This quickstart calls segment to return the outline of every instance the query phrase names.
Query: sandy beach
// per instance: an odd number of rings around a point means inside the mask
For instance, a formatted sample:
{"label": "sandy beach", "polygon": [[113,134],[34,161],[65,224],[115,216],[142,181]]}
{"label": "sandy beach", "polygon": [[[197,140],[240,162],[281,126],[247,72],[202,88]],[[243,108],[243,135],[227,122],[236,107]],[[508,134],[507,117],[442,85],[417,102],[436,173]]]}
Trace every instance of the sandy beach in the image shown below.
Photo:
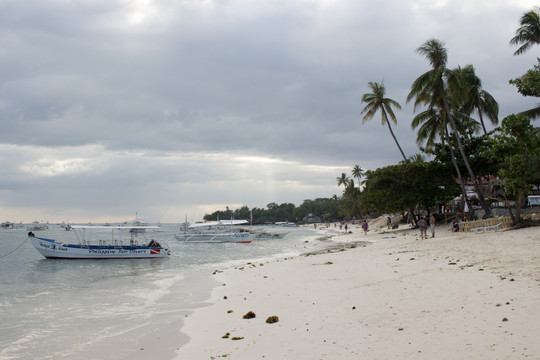
{"label": "sandy beach", "polygon": [[[540,359],[540,260],[540,227],[479,234],[449,231],[447,226],[439,225],[434,239],[421,240],[418,231],[402,226],[398,230],[371,229],[366,237],[358,226],[352,226],[350,234],[338,233],[332,229],[321,231],[321,235],[334,234],[334,240],[344,245],[345,249],[266,262],[255,262],[216,271],[215,278],[221,285],[214,290],[206,305],[186,318],[182,332],[189,336],[189,342],[177,351],[177,359],[186,360],[227,358],[237,360],[276,359]],[[368,246],[352,245],[359,241],[370,241]],[[277,316],[278,322],[266,323],[270,316]],[[256,316],[247,320],[243,317],[250,311]]]}

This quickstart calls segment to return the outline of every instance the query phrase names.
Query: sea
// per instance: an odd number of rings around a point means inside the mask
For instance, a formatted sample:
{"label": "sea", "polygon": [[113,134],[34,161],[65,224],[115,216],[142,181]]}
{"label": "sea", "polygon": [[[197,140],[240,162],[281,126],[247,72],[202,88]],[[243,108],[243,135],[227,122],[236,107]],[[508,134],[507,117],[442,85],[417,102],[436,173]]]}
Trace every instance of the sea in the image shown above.
{"label": "sea", "polygon": [[[298,255],[304,253],[323,250],[331,245],[322,232],[312,227],[282,227],[276,226],[254,227],[254,230],[286,234],[282,237],[272,237],[256,240],[249,244],[225,243],[184,243],[172,238],[179,230],[179,224],[160,224],[160,229],[137,235],[167,243],[171,252],[170,257],[159,259],[73,260],[46,259],[35,250],[27,236],[27,227],[0,230],[0,360],[23,359],[105,359],[159,359],[151,354],[160,354],[165,359],[173,359],[178,348],[190,340],[181,330],[184,319],[196,309],[205,306],[212,290],[219,285],[214,278],[214,271],[228,267]],[[47,230],[35,232],[36,236],[68,241],[76,240],[75,233],[59,225],[50,225]]]}

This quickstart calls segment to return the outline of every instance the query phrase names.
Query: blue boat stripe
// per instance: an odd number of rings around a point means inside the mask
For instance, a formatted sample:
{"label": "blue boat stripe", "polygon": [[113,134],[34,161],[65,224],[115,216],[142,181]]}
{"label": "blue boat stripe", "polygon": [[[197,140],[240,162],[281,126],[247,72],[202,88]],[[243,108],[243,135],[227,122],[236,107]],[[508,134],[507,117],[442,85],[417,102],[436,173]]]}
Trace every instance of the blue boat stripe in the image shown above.
{"label": "blue boat stripe", "polygon": [[44,238],[40,237],[36,237],[34,238],[38,239],[51,242],[56,242],[56,240],[52,239]]}

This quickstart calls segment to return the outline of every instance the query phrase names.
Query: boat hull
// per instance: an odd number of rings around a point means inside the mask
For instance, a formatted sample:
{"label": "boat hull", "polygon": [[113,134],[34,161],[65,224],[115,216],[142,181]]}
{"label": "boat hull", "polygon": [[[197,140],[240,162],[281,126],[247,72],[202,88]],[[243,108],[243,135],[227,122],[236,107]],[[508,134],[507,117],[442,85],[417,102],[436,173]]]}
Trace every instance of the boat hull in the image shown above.
{"label": "boat hull", "polygon": [[174,236],[177,240],[189,243],[251,243],[251,242],[255,234],[245,232],[247,233],[215,233],[211,234],[207,233],[199,234],[178,234]]}
{"label": "boat hull", "polygon": [[36,237],[31,237],[32,244],[41,255],[49,259],[129,259],[152,258],[161,258],[169,256],[169,250],[160,247],[134,246],[107,246],[66,244],[57,242],[55,240]]}

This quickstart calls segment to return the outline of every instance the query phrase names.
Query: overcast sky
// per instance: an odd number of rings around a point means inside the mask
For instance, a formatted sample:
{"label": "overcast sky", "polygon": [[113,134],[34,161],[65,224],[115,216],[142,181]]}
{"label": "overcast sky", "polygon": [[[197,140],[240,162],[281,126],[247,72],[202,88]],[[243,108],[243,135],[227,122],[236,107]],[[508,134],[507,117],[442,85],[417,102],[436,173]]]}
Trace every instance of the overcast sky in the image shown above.
{"label": "overcast sky", "polygon": [[178,222],[201,219],[205,213],[243,206],[264,208],[269,202],[302,204],[303,200],[342,194],[335,179],[358,163],[365,170],[398,163],[402,158],[379,114],[363,125],[361,95],[369,91],[368,81],[384,82],[388,96],[403,105],[394,131],[407,157],[419,152],[410,123],[415,113],[406,100],[412,82],[431,66],[414,50],[431,37],[445,42],[449,53],[449,68],[473,64],[486,89],[499,101],[500,118],[535,106],[535,99],[521,97],[508,82],[536,64],[539,47],[521,56],[512,56],[516,48],[509,45],[523,13],[540,4],[536,1],[506,0],[231,0],[0,0],[0,221],[100,222],[132,220],[136,213],[146,221]]}

